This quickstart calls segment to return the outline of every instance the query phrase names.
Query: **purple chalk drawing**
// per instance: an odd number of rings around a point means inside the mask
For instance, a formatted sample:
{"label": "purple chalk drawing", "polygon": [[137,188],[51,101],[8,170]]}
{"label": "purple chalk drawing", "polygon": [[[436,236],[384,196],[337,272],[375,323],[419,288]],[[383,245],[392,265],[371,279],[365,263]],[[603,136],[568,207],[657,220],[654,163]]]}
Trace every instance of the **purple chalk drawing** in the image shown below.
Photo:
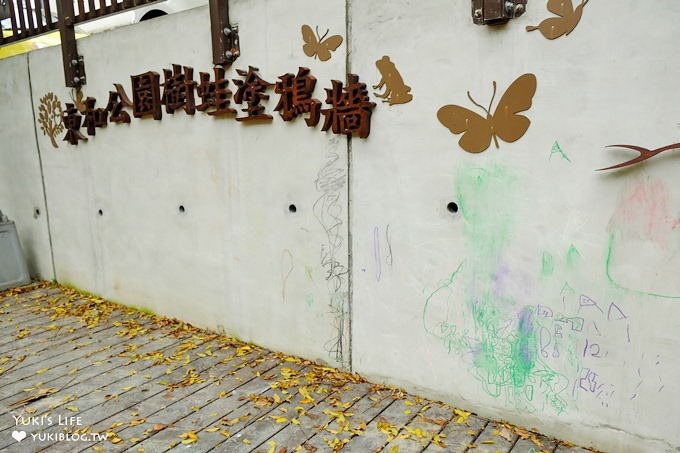
{"label": "purple chalk drawing", "polygon": [[609,321],[616,321],[624,319],[627,319],[627,316],[623,313],[622,309],[612,302],[609,307],[607,317]]}
{"label": "purple chalk drawing", "polygon": [[594,307],[598,309],[601,313],[605,313],[604,312],[599,306],[595,300],[584,294],[581,294],[579,300],[579,314],[581,310],[581,308],[588,307]]}
{"label": "purple chalk drawing", "polygon": [[537,305],[537,316],[542,317],[548,318],[549,317],[553,317],[553,312],[551,308],[546,306],[542,306],[543,305]]}
{"label": "purple chalk drawing", "polygon": [[579,387],[585,391],[593,393],[601,388],[605,384],[598,384],[597,380],[599,376],[589,368],[584,368],[585,374],[583,378],[579,379]]}

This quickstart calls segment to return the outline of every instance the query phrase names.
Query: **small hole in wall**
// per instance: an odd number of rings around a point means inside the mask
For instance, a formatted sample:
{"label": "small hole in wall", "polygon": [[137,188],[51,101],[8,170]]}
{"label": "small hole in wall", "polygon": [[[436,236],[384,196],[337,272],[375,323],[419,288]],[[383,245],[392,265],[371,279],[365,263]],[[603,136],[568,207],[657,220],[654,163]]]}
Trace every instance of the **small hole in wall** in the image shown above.
{"label": "small hole in wall", "polygon": [[34,218],[36,218],[37,219],[40,215],[40,210],[39,208],[35,208],[34,211]]}
{"label": "small hole in wall", "polygon": [[458,212],[459,208],[456,202],[449,202],[447,205],[447,209],[450,213],[454,214]]}
{"label": "small hole in wall", "polygon": [[101,209],[99,209],[97,213],[98,213],[99,216],[103,216],[103,210]]}
{"label": "small hole in wall", "polygon": [[185,209],[184,205],[179,205],[178,210],[179,214],[184,214],[186,213],[186,209]]}
{"label": "small hole in wall", "polygon": [[290,204],[292,205],[289,205],[288,209],[290,213],[295,213],[297,212],[297,208],[295,204]]}

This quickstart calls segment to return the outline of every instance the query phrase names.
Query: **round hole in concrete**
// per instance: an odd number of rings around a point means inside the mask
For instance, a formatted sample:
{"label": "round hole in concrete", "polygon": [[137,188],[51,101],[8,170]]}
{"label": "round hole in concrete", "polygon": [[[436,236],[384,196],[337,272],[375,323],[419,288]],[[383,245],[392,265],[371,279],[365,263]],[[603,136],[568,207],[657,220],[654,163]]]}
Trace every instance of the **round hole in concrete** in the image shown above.
{"label": "round hole in concrete", "polygon": [[290,204],[288,208],[289,212],[291,213],[295,213],[297,212],[297,208],[295,204]]}
{"label": "round hole in concrete", "polygon": [[103,210],[101,209],[98,210],[98,215],[101,216],[103,216]]}
{"label": "round hole in concrete", "polygon": [[454,214],[458,212],[459,208],[456,202],[449,202],[447,205],[447,209],[450,213]]}
{"label": "round hole in concrete", "polygon": [[181,214],[185,214],[186,212],[186,207],[185,209],[184,205],[179,205],[178,210],[179,213]]}
{"label": "round hole in concrete", "polygon": [[40,209],[36,207],[34,210],[34,218],[38,218],[40,215]]}

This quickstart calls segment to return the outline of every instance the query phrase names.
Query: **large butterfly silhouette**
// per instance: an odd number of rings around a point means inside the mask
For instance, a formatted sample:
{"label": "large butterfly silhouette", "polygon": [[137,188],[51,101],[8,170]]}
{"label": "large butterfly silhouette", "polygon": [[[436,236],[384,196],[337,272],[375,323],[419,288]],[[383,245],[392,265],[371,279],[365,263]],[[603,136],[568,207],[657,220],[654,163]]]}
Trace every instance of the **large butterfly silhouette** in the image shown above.
{"label": "large butterfly silhouette", "polygon": [[458,144],[466,151],[473,153],[480,153],[489,147],[492,137],[497,148],[499,148],[498,138],[506,142],[514,142],[523,136],[530,126],[530,119],[517,113],[530,109],[537,85],[535,74],[527,73],[517,78],[508,88],[501,98],[493,114],[489,113],[496,93],[496,81],[493,82],[494,93],[487,109],[473,100],[468,90],[467,94],[470,101],[486,113],[486,118],[466,108],[456,105],[445,105],[438,110],[437,115],[440,122],[454,134],[464,133]]}
{"label": "large butterfly silhouette", "polygon": [[537,26],[527,26],[526,31],[530,31],[539,30],[545,38],[550,40],[555,39],[563,35],[568,35],[572,32],[579,22],[582,16],[583,8],[590,0],[581,0],[581,3],[574,8],[571,0],[549,0],[547,4],[547,9],[558,17],[549,18],[544,20]]}
{"label": "large butterfly silhouette", "polygon": [[316,35],[309,25],[302,25],[301,30],[304,42],[303,50],[306,55],[310,57],[318,57],[322,61],[328,61],[331,57],[331,52],[337,49],[342,44],[343,40],[342,36],[338,35],[333,35],[325,39],[328,34],[328,30],[323,36],[319,36],[318,27],[317,28]]}

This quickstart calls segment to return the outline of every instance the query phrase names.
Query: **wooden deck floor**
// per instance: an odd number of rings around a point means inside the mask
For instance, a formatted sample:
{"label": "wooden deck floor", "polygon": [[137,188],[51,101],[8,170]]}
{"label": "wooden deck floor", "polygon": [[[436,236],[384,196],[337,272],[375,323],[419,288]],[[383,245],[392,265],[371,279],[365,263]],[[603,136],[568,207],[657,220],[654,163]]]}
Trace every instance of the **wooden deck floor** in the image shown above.
{"label": "wooden deck floor", "polygon": [[590,451],[570,446],[514,426],[481,418],[442,403],[426,400],[396,389],[372,384],[355,376],[194,328],[180,322],[157,318],[64,288],[43,284],[0,293],[0,452],[162,452],[166,451],[291,453],[298,452],[422,452],[536,453],[540,452],[577,453]]}

